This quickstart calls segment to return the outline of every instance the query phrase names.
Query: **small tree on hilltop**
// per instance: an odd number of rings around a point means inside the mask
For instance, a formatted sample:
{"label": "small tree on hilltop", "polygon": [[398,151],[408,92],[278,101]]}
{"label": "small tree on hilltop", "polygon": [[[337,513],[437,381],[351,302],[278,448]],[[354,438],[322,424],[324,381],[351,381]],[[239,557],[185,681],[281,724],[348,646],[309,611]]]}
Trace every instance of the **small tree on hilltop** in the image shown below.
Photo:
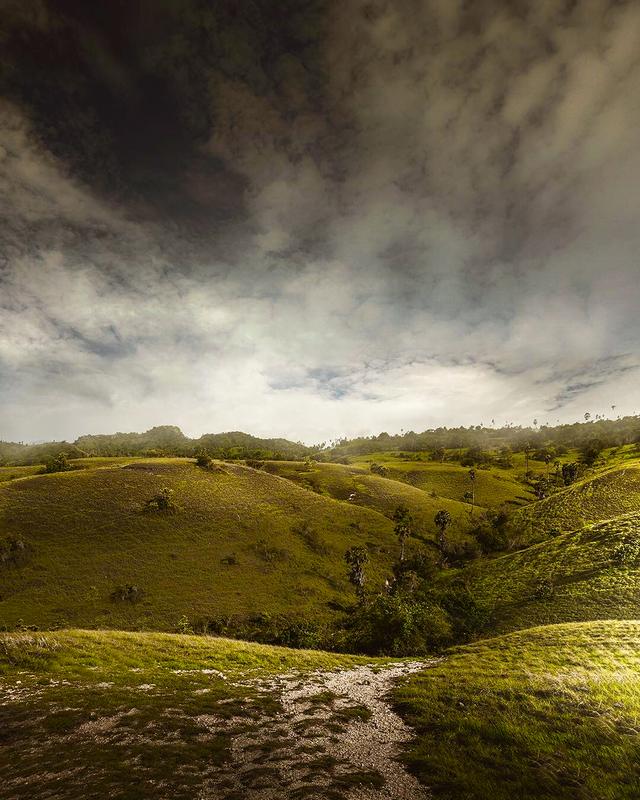
{"label": "small tree on hilltop", "polygon": [[345,552],[344,558],[348,566],[348,578],[350,582],[354,587],[358,599],[362,602],[364,598],[364,587],[366,578],[365,573],[365,566],[368,561],[368,552],[363,546],[354,546]]}
{"label": "small tree on hilltop", "polygon": [[434,522],[439,531],[438,538],[438,549],[440,553],[440,566],[444,566],[446,559],[446,549],[447,545],[446,536],[446,532],[452,521],[450,513],[446,510],[439,510],[434,517]]}
{"label": "small tree on hilltop", "polygon": [[403,561],[405,557],[405,547],[406,541],[413,532],[414,524],[413,518],[407,507],[401,505],[397,507],[393,515],[393,520],[395,523],[394,530],[399,540],[401,549],[400,556],[400,561]]}

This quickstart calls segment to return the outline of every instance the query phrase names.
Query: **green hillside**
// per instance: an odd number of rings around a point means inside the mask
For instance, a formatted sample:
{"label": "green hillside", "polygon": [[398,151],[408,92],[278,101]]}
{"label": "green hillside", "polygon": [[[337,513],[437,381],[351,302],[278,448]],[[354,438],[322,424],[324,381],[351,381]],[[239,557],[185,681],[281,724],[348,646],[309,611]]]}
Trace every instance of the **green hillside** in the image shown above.
{"label": "green hillside", "polygon": [[[447,496],[436,497],[400,481],[372,474],[368,470],[339,464],[272,461],[266,463],[265,468],[269,473],[281,476],[319,494],[374,510],[390,517],[400,504],[409,508],[416,522],[418,535],[432,541],[436,533],[434,518],[438,510],[447,509],[453,520],[450,533],[452,539],[459,538],[469,530],[473,523],[470,513],[471,509],[469,504],[451,500]],[[476,514],[483,510],[477,509]]]}
{"label": "green hillside", "polygon": [[640,619],[640,513],[633,513],[578,531],[564,534],[521,551],[496,558],[477,561],[454,577],[464,576],[465,583],[475,597],[492,610],[491,630],[503,631],[550,623],[604,619]]}
{"label": "green hillside", "polygon": [[[413,454],[411,460],[399,457],[397,453],[376,453],[369,455],[359,456],[351,460],[354,465],[368,469],[373,462],[383,465],[388,472],[387,477],[407,483],[429,493],[463,502],[465,494],[471,489],[469,469],[457,463],[426,460],[419,458],[420,454]],[[495,507],[505,504],[517,506],[535,499],[529,487],[519,481],[517,470],[492,467],[490,469],[476,468],[475,493],[477,505],[483,507]]]}
{"label": "green hillside", "polygon": [[619,515],[640,510],[640,464],[637,460],[592,476],[588,476],[546,498],[516,512],[513,521],[513,528],[518,531],[523,541],[539,541],[551,532],[576,530],[581,527],[613,518]]}
{"label": "green hillside", "polygon": [[449,800],[514,800],[635,800],[640,794],[640,738],[637,727],[640,716],[640,621],[580,623],[540,627],[455,649],[435,666],[412,678],[394,694],[399,707],[419,735],[408,754],[408,762],[437,798]]}
{"label": "green hillside", "polygon": [[[239,465],[220,464],[214,471],[203,470],[186,460],[155,459],[14,480],[0,484],[0,539],[8,555],[1,567],[0,625],[14,626],[19,618],[29,625],[159,629],[172,630],[183,615],[193,620],[262,613],[308,615],[319,621],[331,614],[330,604],[349,602],[354,598],[345,577],[344,550],[357,543],[370,550],[370,582],[381,581],[398,549],[391,522],[379,513],[310,492],[276,476]],[[144,512],[144,503],[164,487],[172,488],[178,513]],[[138,587],[132,594],[125,587]]]}

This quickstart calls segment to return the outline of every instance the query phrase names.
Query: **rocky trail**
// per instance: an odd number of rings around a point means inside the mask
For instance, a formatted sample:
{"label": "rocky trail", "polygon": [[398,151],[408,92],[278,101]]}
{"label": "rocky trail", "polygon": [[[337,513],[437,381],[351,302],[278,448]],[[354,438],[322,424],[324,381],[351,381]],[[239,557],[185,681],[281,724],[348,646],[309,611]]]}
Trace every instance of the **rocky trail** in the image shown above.
{"label": "rocky trail", "polygon": [[[387,696],[395,681],[426,666],[424,662],[400,662],[384,668],[366,666],[332,672],[318,672],[302,677],[298,675],[280,675],[265,681],[252,683],[260,693],[279,700],[281,710],[276,714],[267,716],[233,734],[231,762],[224,765],[218,775],[211,775],[199,795],[199,800],[223,799],[228,800],[269,800],[277,798],[339,800],[418,800],[431,796],[406,769],[398,757],[403,745],[413,734],[393,710]],[[232,718],[229,723],[231,729],[240,721]],[[219,730],[217,721],[211,720],[212,726]]]}

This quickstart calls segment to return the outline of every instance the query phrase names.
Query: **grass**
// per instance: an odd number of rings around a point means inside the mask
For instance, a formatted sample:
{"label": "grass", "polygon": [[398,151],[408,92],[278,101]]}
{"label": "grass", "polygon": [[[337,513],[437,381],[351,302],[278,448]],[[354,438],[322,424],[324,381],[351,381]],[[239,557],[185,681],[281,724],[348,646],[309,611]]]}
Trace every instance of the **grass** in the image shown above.
{"label": "grass", "polygon": [[[212,796],[225,797],[228,777],[224,765],[229,760],[231,741],[244,733],[265,737],[272,747],[279,728],[280,701],[258,681],[274,674],[328,670],[364,663],[365,659],[312,651],[300,651],[213,638],[164,634],[69,630],[50,633],[0,633],[0,772],[3,777],[2,797],[30,800],[35,797],[54,797],[63,800],[106,797],[132,800],[160,797],[190,800],[208,787],[216,787]],[[268,775],[259,769],[243,778],[250,784]],[[301,746],[309,746],[302,735]]]}
{"label": "grass", "polygon": [[419,735],[406,756],[411,767],[431,788],[435,798],[455,799],[532,800],[631,800],[640,796],[640,729],[640,621],[579,623],[540,627],[458,648],[436,666],[413,677],[395,692],[395,703]]}
{"label": "grass", "polygon": [[534,542],[546,537],[551,530],[569,531],[615,517],[628,512],[640,511],[640,464],[637,460],[588,476],[544,499],[516,512],[513,521],[513,527],[518,530],[523,541]]}
{"label": "grass", "polygon": [[267,463],[265,469],[272,474],[276,474],[321,495],[373,510],[390,518],[400,504],[409,508],[416,522],[419,537],[432,542],[436,537],[435,514],[441,509],[449,510],[453,521],[449,532],[452,539],[463,538],[473,523],[470,505],[444,496],[433,496],[422,490],[396,479],[377,476],[362,468],[336,464],[274,461]]}
{"label": "grass", "polygon": [[[447,578],[463,577],[473,595],[492,610],[491,630],[501,632],[541,624],[602,619],[640,619],[640,514],[632,513],[579,531],[563,534],[522,551],[476,562]],[[626,544],[629,550],[625,558],[622,549]]]}
{"label": "grass", "polygon": [[[354,466],[369,470],[371,462],[376,462],[384,466],[388,471],[388,478],[406,483],[429,493],[433,492],[439,497],[464,502],[465,493],[470,491],[469,468],[456,463],[425,460],[420,453],[408,454],[409,458],[402,458],[396,453],[376,453],[355,458],[351,460]],[[496,467],[486,468],[476,468],[475,493],[478,507],[493,508],[503,505],[518,506],[532,501],[534,497],[529,487],[522,482],[525,466],[519,464],[515,455],[514,468],[504,469]],[[531,468],[544,471],[545,464],[531,461]]]}
{"label": "grass", "polygon": [[[42,628],[71,627],[172,630],[184,614],[189,620],[255,613],[313,615],[318,621],[328,617],[333,606],[353,601],[343,559],[344,550],[357,543],[370,551],[370,582],[381,582],[398,550],[392,523],[380,513],[312,493],[274,475],[237,465],[223,465],[216,473],[199,469],[191,462],[178,459],[126,460],[98,468],[21,478],[0,485],[0,541],[19,538],[27,545],[19,566],[1,565],[0,623],[12,628],[19,621]],[[144,503],[164,486],[171,488],[180,510],[177,514],[143,513]],[[130,584],[140,588],[135,602],[111,600],[114,591]]]}

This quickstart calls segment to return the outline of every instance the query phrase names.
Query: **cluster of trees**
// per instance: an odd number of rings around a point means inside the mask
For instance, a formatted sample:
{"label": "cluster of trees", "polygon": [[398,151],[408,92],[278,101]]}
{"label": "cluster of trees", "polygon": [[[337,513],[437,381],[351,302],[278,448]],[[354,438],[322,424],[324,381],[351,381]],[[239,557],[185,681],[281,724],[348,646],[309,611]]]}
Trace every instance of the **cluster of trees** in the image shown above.
{"label": "cluster of trees", "polygon": [[617,419],[606,419],[599,413],[595,419],[587,412],[584,422],[552,426],[535,424],[531,427],[514,426],[508,425],[500,427],[482,425],[452,428],[443,427],[418,433],[411,431],[394,436],[384,432],[376,436],[339,439],[331,447],[322,449],[322,456],[337,459],[346,457],[393,450],[411,453],[429,452],[436,461],[447,451],[456,450],[464,451],[469,458],[474,458],[474,464],[480,464],[487,453],[498,453],[502,450],[521,452],[527,444],[533,452],[551,446],[556,449],[587,448],[594,441],[599,442],[601,449],[640,442],[640,416],[635,415]]}
{"label": "cluster of trees", "polygon": [[88,435],[79,437],[74,443],[58,442],[35,444],[0,442],[0,465],[26,465],[43,463],[63,452],[68,459],[96,456],[110,457],[127,456],[176,456],[191,457],[202,451],[207,451],[210,457],[227,460],[261,459],[265,460],[300,459],[317,452],[318,448],[313,448],[283,439],[264,439],[241,432],[233,432],[217,434],[206,434],[197,439],[189,439],[177,426],[157,426],[143,433],[117,433],[109,435]]}

